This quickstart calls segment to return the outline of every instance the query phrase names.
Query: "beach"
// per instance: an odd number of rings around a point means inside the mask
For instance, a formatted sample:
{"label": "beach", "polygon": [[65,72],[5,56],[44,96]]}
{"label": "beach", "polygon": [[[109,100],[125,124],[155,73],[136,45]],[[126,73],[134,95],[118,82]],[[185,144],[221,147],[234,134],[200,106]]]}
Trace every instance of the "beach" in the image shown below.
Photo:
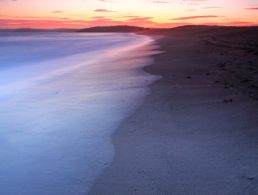
{"label": "beach", "polygon": [[170,29],[155,29],[131,28],[119,27],[100,28],[101,33],[94,28],[89,31],[71,32],[1,32],[0,37],[0,122],[1,135],[0,152],[0,194],[42,195],[53,194],[131,195],[171,194],[176,195],[258,195],[258,189],[258,64],[258,42],[256,38],[258,27],[236,27],[186,26]]}
{"label": "beach", "polygon": [[153,64],[144,68],[145,72],[163,77],[150,86],[150,93],[136,111],[123,121],[111,138],[115,148],[115,156],[112,162],[97,179],[89,194],[95,195],[104,194],[148,194],[202,195],[211,194],[242,195],[258,195],[258,126],[257,75],[258,71],[257,44],[256,36],[257,28],[194,27],[183,27],[172,30],[144,32],[150,36],[160,37],[155,42],[163,53],[155,55]]}
{"label": "beach", "polygon": [[94,33],[89,34],[81,33],[41,32],[16,32],[0,33],[0,93],[0,126],[1,132],[0,141],[0,194],[7,195],[47,195],[78,195],[87,193],[96,179],[112,161],[115,153],[111,140],[111,136],[121,122],[130,115],[148,93],[148,86],[158,78],[141,70],[143,67],[152,63],[152,59],[148,56],[153,54],[152,41],[149,37],[134,34]]}

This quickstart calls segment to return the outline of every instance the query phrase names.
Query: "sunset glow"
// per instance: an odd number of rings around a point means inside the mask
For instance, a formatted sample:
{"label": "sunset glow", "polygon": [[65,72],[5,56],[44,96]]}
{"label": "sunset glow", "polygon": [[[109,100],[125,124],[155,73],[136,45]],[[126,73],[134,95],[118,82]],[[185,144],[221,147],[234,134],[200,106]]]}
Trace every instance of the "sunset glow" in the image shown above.
{"label": "sunset glow", "polygon": [[43,1],[35,0],[0,0],[0,28],[80,28],[96,26],[117,25],[131,25],[147,27],[171,27],[189,24],[231,25],[243,25],[245,26],[258,24],[258,2],[255,0],[72,0],[47,0]]}

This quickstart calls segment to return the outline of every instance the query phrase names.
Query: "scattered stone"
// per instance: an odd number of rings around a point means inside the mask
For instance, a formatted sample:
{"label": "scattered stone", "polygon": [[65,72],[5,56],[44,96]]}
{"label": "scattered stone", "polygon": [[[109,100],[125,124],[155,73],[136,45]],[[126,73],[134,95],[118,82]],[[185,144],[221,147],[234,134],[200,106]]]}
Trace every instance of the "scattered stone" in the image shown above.
{"label": "scattered stone", "polygon": [[252,61],[248,61],[249,64],[252,64]]}
{"label": "scattered stone", "polygon": [[254,100],[258,100],[258,95],[251,92],[249,92],[249,97],[253,99]]}
{"label": "scattered stone", "polygon": [[253,71],[255,69],[251,67],[250,67],[246,69],[249,71]]}
{"label": "scattered stone", "polygon": [[252,181],[253,180],[256,178],[253,176],[247,176],[247,179]]}
{"label": "scattered stone", "polygon": [[221,82],[217,80],[215,81],[213,82],[215,83],[219,83]]}
{"label": "scattered stone", "polygon": [[248,79],[244,79],[240,82],[245,83],[247,83],[251,81]]}
{"label": "scattered stone", "polygon": [[226,63],[220,63],[219,62],[218,67],[223,68],[226,66]]}
{"label": "scattered stone", "polygon": [[244,179],[248,179],[246,180],[252,181],[256,179],[256,177],[252,175],[245,175],[241,177]]}
{"label": "scattered stone", "polygon": [[187,76],[187,79],[191,79],[192,77],[191,76]]}
{"label": "scattered stone", "polygon": [[233,102],[233,99],[224,99],[223,101],[224,103],[228,103]]}
{"label": "scattered stone", "polygon": [[246,53],[252,53],[252,51],[254,50],[250,49],[245,50],[248,52]]}
{"label": "scattered stone", "polygon": [[253,99],[257,101],[258,101],[258,96],[254,96]]}

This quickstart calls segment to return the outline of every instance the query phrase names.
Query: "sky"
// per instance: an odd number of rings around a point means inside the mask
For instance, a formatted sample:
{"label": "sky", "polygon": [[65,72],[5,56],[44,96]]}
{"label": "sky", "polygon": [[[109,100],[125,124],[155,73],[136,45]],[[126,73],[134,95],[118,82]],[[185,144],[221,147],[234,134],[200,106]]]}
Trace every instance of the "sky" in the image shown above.
{"label": "sky", "polygon": [[184,25],[193,24],[218,25],[243,26],[258,25],[258,0],[0,0],[0,28],[85,28],[95,26],[126,25],[160,28],[158,27],[167,28]]}

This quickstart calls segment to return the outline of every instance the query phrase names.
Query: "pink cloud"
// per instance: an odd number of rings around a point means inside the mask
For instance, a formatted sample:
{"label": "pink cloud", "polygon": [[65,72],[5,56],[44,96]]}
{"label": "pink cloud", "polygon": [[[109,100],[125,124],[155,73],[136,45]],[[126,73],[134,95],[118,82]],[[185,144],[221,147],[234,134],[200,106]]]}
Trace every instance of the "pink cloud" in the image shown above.
{"label": "pink cloud", "polygon": [[114,12],[114,11],[106,9],[96,9],[93,11],[98,12],[106,12],[106,13],[110,12]]}
{"label": "pink cloud", "polygon": [[154,3],[165,4],[170,3],[168,1],[158,0],[153,0],[150,2]]}
{"label": "pink cloud", "polygon": [[245,8],[248,10],[258,10],[258,7],[248,7],[250,8]]}
{"label": "pink cloud", "polygon": [[192,16],[180,17],[172,19],[173,20],[188,20],[197,19],[212,18],[216,18],[221,16],[211,15],[199,15],[197,16]]}

